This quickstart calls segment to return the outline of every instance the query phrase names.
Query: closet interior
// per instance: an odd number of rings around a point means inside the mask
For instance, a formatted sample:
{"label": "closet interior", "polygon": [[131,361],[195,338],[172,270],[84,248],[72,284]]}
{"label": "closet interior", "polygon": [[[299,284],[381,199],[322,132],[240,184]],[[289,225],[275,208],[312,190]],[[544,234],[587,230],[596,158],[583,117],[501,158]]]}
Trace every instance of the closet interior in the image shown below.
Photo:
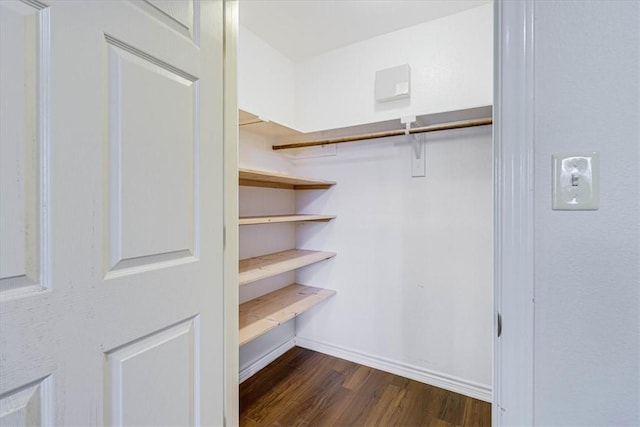
{"label": "closet interior", "polygon": [[[384,14],[384,2],[241,2],[238,50],[239,120],[239,302],[240,382],[244,381],[296,345],[484,400],[491,401],[492,294],[492,141],[493,11],[489,1],[449,2],[402,2],[404,7],[413,4],[412,22],[365,38],[313,51],[309,34],[295,33],[283,38],[286,21],[267,22],[271,19],[300,19],[301,14],[321,16],[318,8],[334,8],[333,13],[351,13],[349,4],[358,3],[362,16]],[[384,72],[398,68],[389,99],[378,95],[386,81]],[[436,16],[423,3],[433,3],[432,8],[442,8]]]}

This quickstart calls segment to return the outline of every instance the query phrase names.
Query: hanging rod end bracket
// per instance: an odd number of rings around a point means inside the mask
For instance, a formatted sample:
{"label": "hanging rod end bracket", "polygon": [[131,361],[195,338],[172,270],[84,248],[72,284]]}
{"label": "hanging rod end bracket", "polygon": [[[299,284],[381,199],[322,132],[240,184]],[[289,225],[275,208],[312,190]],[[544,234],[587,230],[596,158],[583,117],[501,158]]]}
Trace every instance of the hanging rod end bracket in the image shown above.
{"label": "hanging rod end bracket", "polygon": [[411,125],[417,121],[417,119],[415,115],[411,115],[413,116],[404,116],[400,118],[401,123],[405,125],[405,135],[409,135],[410,133]]}

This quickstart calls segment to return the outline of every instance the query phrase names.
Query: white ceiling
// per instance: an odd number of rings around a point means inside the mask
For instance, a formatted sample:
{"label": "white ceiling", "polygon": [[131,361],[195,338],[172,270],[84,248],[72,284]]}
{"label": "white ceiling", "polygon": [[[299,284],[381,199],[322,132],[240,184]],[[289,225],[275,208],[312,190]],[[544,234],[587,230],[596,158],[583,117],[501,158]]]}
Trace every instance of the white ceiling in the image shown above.
{"label": "white ceiling", "polygon": [[296,63],[322,53],[360,41],[456,13],[490,2],[492,0],[241,0],[239,4],[239,18],[241,24]]}

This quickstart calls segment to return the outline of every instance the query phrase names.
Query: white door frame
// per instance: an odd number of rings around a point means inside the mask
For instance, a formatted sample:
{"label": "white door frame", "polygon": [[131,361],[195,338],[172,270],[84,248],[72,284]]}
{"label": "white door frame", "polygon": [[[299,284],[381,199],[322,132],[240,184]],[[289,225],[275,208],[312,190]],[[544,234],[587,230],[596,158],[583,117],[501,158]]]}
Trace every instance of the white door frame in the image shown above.
{"label": "white door frame", "polygon": [[534,142],[533,120],[534,116],[534,51],[533,32],[534,2],[530,0],[496,0],[494,12],[494,207],[494,302],[497,322],[500,313],[502,321],[502,336],[494,338],[494,366],[492,420],[494,426],[528,426],[534,424],[534,207],[534,170],[533,166]]}
{"label": "white door frame", "polygon": [[224,337],[224,414],[225,426],[239,426],[239,346],[238,333],[239,329],[238,310],[239,299],[238,272],[238,159],[238,117],[237,94],[237,48],[238,26],[238,2],[234,0],[225,0],[224,11],[224,145],[224,273]]}
{"label": "white door frame", "polygon": [[[533,124],[533,29],[534,3],[529,0],[495,1],[494,12],[494,258],[494,311],[502,316],[502,336],[494,339],[492,424],[496,426],[522,426],[533,425],[534,297],[534,273]],[[230,426],[238,425],[238,316],[237,263],[238,258],[237,231],[237,58],[236,48],[238,25],[237,1],[227,0],[225,8],[225,182],[225,356],[225,425]]]}

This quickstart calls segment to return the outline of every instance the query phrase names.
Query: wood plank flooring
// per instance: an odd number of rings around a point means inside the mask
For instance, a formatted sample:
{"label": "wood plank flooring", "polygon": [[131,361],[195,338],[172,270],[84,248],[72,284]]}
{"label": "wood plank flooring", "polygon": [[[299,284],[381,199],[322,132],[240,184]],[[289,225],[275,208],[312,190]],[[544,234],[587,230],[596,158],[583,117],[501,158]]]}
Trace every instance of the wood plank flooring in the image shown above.
{"label": "wood plank flooring", "polygon": [[240,426],[245,427],[282,426],[351,426],[356,427],[427,426],[432,427],[469,426],[479,427],[491,425],[491,404],[465,396],[309,350],[295,347],[258,373],[240,385]]}

